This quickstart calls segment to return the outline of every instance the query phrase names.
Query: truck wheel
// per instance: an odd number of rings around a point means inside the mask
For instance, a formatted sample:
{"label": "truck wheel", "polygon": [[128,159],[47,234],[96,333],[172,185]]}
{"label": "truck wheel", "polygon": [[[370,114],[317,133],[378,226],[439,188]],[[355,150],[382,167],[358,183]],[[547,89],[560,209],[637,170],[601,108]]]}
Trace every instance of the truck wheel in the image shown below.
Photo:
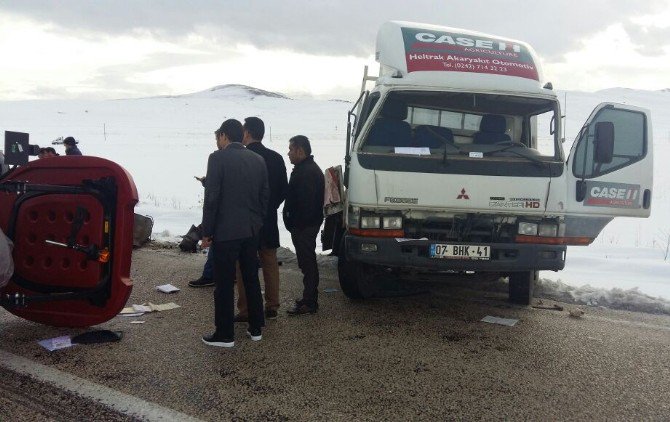
{"label": "truck wheel", "polygon": [[342,240],[338,258],[338,274],[340,285],[344,294],[351,299],[364,299],[372,297],[375,293],[374,284],[374,272],[372,267],[362,263],[348,260],[344,249],[345,239]]}
{"label": "truck wheel", "polygon": [[538,279],[539,271],[525,271],[523,272],[514,272],[509,274],[509,300],[510,302],[522,305],[530,305],[532,300],[534,287]]}

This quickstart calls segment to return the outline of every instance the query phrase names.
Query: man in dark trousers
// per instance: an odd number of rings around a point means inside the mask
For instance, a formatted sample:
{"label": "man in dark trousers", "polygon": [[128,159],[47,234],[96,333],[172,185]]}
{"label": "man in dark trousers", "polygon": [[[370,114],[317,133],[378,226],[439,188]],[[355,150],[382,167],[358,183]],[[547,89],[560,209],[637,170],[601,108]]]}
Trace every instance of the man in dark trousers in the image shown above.
{"label": "man in dark trousers", "polygon": [[283,213],[283,217],[286,228],[290,231],[293,244],[295,248],[299,267],[303,274],[304,289],[302,299],[296,301],[295,306],[287,312],[291,315],[314,314],[318,309],[318,293],[319,273],[316,258],[316,238],[323,220],[323,209],[325,182],[324,174],[311,156],[311,146],[308,138],[301,134],[290,139],[288,156],[294,167],[290,177]]}
{"label": "man in dark trousers", "polygon": [[249,311],[249,323],[247,334],[254,342],[262,339],[261,328],[264,324],[263,305],[258,276],[257,257],[260,230],[268,207],[269,191],[267,172],[264,160],[257,154],[242,146],[243,128],[239,121],[231,119],[225,121],[215,133],[219,150],[209,156],[205,186],[202,228],[203,235],[202,247],[213,246],[213,277],[215,284],[215,332],[202,338],[203,342],[211,346],[234,347],[234,302],[235,262],[239,260]]}
{"label": "man in dark trousers", "polygon": [[[287,179],[286,168],[282,156],[276,152],[266,147],[261,142],[264,136],[265,130],[263,121],[257,117],[247,117],[243,126],[244,130],[243,144],[250,150],[258,154],[264,159],[268,174],[270,194],[267,212],[260,233],[260,243],[258,253],[262,269],[265,289],[265,319],[276,319],[279,306],[279,270],[277,258],[277,249],[280,245],[277,215],[277,210],[286,197]],[[248,311],[245,291],[238,282],[238,314],[235,318],[235,322],[245,322],[248,318]]]}
{"label": "man in dark trousers", "polygon": [[65,154],[68,155],[76,155],[80,156],[82,155],[81,151],[77,148],[78,141],[76,141],[73,137],[69,136],[70,137],[66,137],[63,141],[63,145],[65,146]]}

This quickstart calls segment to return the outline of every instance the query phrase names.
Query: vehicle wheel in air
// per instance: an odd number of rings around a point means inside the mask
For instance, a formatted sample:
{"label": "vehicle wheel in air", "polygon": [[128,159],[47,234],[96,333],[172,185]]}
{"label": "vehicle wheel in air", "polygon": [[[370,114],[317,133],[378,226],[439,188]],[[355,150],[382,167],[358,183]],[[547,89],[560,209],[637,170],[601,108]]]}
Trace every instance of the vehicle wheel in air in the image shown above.
{"label": "vehicle wheel in air", "polygon": [[342,239],[338,259],[338,274],[340,285],[344,294],[351,299],[364,299],[372,297],[375,293],[374,282],[374,269],[370,266],[363,263],[348,260],[345,249],[345,238]]}
{"label": "vehicle wheel in air", "polygon": [[538,279],[539,271],[524,271],[522,272],[514,272],[509,274],[509,300],[510,302],[522,305],[530,305],[532,300],[534,287]]}

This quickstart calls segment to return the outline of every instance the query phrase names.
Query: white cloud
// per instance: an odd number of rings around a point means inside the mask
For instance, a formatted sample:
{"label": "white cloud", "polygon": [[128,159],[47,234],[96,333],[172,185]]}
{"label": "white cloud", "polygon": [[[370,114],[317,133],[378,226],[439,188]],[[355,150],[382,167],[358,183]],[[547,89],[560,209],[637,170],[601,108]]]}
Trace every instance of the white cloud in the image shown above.
{"label": "white cloud", "polygon": [[670,72],[670,48],[666,42],[661,54],[651,56],[642,54],[622,24],[614,24],[603,31],[583,40],[579,49],[566,54],[561,62],[545,63],[546,78],[554,82],[554,87],[564,89],[590,91],[619,86],[653,90],[667,88],[669,84],[667,76]]}
{"label": "white cloud", "polygon": [[197,0],[191,2],[146,0],[130,7],[124,2],[106,3],[104,7],[96,2],[69,0],[63,5],[48,1],[0,3],[0,55],[3,59],[3,77],[0,81],[0,99],[75,97],[115,98],[187,93],[226,83],[240,83],[294,95],[309,94],[353,99],[358,91],[363,64],[374,64],[370,57],[374,49],[375,30],[382,21],[393,19],[413,20],[463,27],[524,40],[533,45],[544,61],[545,72],[556,88],[592,90],[614,86],[655,89],[666,88],[670,59],[665,34],[670,20],[670,1],[652,0],[633,4],[626,0],[558,0],[492,2],[483,0],[461,3],[432,0],[416,0],[410,11],[402,0],[372,1],[376,13],[370,14],[371,3],[348,0],[335,4],[302,0],[288,0],[280,3],[251,0],[243,3]]}

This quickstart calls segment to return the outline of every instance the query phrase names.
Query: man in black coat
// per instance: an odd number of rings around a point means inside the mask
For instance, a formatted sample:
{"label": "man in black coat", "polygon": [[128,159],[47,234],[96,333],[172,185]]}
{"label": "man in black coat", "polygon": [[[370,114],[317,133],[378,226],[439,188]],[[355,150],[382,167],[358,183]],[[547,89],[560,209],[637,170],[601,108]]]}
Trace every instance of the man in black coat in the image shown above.
{"label": "man in black coat", "polygon": [[63,145],[65,146],[65,154],[68,155],[76,155],[81,156],[82,154],[80,150],[79,150],[77,146],[78,142],[74,138],[69,136],[70,137],[66,137],[63,141]]}
{"label": "man in black coat", "polygon": [[249,309],[249,325],[247,333],[254,341],[261,340],[261,328],[264,324],[263,306],[258,276],[257,255],[260,231],[268,207],[269,191],[267,172],[264,160],[257,154],[242,146],[243,128],[239,121],[231,119],[225,121],[215,133],[220,149],[209,156],[205,186],[202,228],[202,247],[213,246],[213,277],[215,284],[215,332],[201,339],[210,346],[234,347],[234,302],[235,262],[239,261]]}
{"label": "man in black coat", "polygon": [[[277,258],[277,249],[280,245],[277,217],[277,210],[285,198],[287,185],[287,176],[285,164],[281,155],[262,144],[265,130],[263,121],[257,117],[247,117],[243,126],[244,130],[243,144],[250,150],[255,152],[263,158],[268,172],[270,195],[267,212],[260,233],[260,243],[258,253],[262,269],[265,289],[265,319],[276,319],[279,306],[279,270]],[[248,318],[247,300],[244,289],[238,283],[238,314],[235,318],[235,322],[245,322]]]}
{"label": "man in black coat", "polygon": [[294,167],[290,177],[283,213],[283,217],[286,228],[290,231],[293,244],[295,248],[299,267],[303,274],[303,283],[304,287],[302,299],[298,300],[293,308],[287,311],[291,315],[298,315],[315,313],[318,309],[318,293],[319,273],[316,258],[316,238],[323,220],[323,208],[325,184],[325,179],[323,173],[311,155],[311,146],[308,138],[301,134],[290,139],[288,156]]}

